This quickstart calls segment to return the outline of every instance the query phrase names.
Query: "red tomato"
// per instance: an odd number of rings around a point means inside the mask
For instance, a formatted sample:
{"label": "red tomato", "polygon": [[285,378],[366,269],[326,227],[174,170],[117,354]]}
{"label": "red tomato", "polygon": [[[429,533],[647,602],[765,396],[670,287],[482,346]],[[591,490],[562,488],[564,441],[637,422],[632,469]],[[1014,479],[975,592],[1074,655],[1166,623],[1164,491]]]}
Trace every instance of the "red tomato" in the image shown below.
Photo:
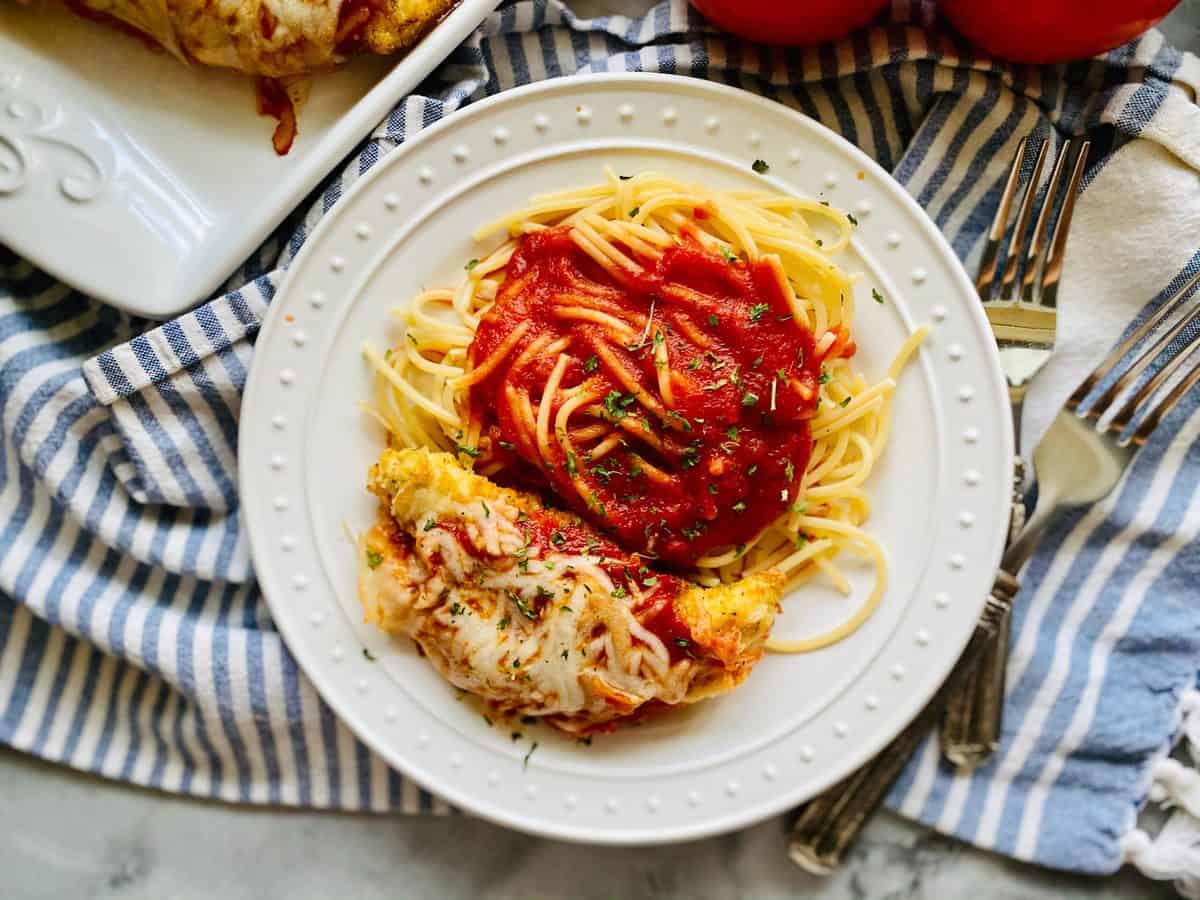
{"label": "red tomato", "polygon": [[725,31],[756,41],[787,45],[808,44],[837,39],[866,24],[885,6],[888,0],[692,0],[694,7],[713,24]]}
{"label": "red tomato", "polygon": [[1179,0],[941,0],[941,10],[954,27],[972,42],[997,57],[1013,61],[1037,63],[1062,62],[1092,56],[1127,42],[1154,25],[1176,5]]}

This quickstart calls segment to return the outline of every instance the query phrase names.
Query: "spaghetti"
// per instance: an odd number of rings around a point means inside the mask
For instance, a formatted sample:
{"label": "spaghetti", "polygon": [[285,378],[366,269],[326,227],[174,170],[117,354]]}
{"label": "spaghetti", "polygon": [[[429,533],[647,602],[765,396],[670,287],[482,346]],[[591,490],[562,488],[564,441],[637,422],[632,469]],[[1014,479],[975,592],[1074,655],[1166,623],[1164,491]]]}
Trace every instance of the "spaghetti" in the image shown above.
{"label": "spaghetti", "polygon": [[850,243],[851,218],[821,202],[760,191],[717,192],[649,172],[626,178],[611,174],[600,184],[534,197],[530,205],[477,231],[477,241],[504,232],[508,239],[484,259],[467,263],[467,276],[455,290],[426,290],[404,311],[405,337],[385,353],[363,349],[378,374],[373,409],[396,445],[447,449],[490,479],[549,492],[628,548],[688,571],[703,585],[731,582],[750,572],[777,568],[794,583],[821,573],[847,594],[851,587],[834,560],[845,549],[873,562],[878,576],[869,598],[841,626],[810,639],[771,642],[769,648],[796,653],[830,645],[859,627],[877,607],[886,583],[886,555],[862,527],[871,510],[864,484],[887,440],[895,380],[924,335],[920,329],[903,344],[885,379],[870,384],[853,365],[853,281],[830,257]]}

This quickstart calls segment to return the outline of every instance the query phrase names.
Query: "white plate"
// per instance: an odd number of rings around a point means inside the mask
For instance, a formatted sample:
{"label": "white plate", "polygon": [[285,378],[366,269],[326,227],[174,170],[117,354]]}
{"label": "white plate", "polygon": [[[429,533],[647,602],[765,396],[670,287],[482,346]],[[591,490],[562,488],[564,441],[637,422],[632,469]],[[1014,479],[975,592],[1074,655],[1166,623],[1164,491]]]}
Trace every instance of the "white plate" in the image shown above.
{"label": "white plate", "polygon": [[[1011,467],[1009,415],[992,338],[962,268],[931,222],[886,173],[846,141],[782,105],[700,80],[650,75],[604,75],[561,79],[501,94],[430,129],[379,165],[328,214],[292,267],[262,330],[243,408],[240,442],[241,494],[258,577],[290,649],[333,709],[388,762],[462,808],[519,829],[561,838],[610,843],[649,843],[700,837],[753,822],[808,799],[868,759],[910,720],[943,680],[971,632],[996,569],[1006,523]],[[389,312],[424,286],[456,284],[465,259],[485,254],[468,236],[475,226],[516,207],[531,193],[596,180],[605,162],[621,173],[654,168],[722,187],[763,185],[827,197],[860,220],[847,267],[864,271],[856,334],[863,368],[878,376],[914,325],[929,322],[933,334],[899,386],[891,444],[870,485],[875,508],[868,529],[885,541],[891,580],[880,611],[851,639],[809,656],[768,656],[737,692],[579,746],[539,726],[519,743],[484,722],[410,647],[363,626],[355,595],[355,552],[345,532],[371,523],[375,505],[362,486],[383,439],[355,405],[368,395],[371,376],[358,351],[363,340],[395,339]],[[849,614],[848,602],[815,583],[787,596],[775,634],[795,637]],[[865,569],[854,576],[860,602],[871,574]],[[772,166],[765,179],[750,170],[755,157]],[[873,285],[888,298],[884,306],[869,302]],[[540,746],[523,766],[532,736]]]}
{"label": "white plate", "polygon": [[183,65],[167,54],[151,52],[133,40],[60,10],[0,2],[0,242],[82,292],[136,314],[165,319],[209,297],[328,172],[452,51],[495,6],[498,0],[464,0],[403,59],[359,58],[339,71],[315,78],[311,95],[299,117],[299,135],[287,157],[276,156],[270,141],[274,120],[256,115],[253,79],[208,67]]}

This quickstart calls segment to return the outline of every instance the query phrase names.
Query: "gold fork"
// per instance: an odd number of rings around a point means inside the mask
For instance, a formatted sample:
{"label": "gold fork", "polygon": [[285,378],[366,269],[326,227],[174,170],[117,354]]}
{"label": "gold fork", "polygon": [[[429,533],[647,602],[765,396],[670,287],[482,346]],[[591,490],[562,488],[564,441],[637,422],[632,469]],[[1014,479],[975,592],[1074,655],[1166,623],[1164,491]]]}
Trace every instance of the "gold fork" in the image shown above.
{"label": "gold fork", "polygon": [[[984,250],[976,288],[995,337],[1008,388],[1014,435],[1014,483],[1010,538],[1024,526],[1026,466],[1020,451],[1023,404],[1029,384],[1053,353],[1057,327],[1057,295],[1067,237],[1090,146],[1087,140],[1071,139],[1063,147],[1055,163],[1030,236],[1029,227],[1050,142],[1041,143],[1008,246],[1004,271],[997,287],[995,279],[1000,247],[1006,233],[1010,211],[1016,194],[1028,141],[1021,144],[1012,166]],[[995,640],[988,642],[976,668],[947,697],[940,737],[943,754],[956,766],[972,766],[986,759],[1000,742],[1011,602],[993,599],[998,604]],[[1052,237],[1047,241],[1048,226],[1058,206]],[[1015,585],[1004,585],[1004,593],[1015,594]],[[1067,169],[1072,171],[1063,191]]]}

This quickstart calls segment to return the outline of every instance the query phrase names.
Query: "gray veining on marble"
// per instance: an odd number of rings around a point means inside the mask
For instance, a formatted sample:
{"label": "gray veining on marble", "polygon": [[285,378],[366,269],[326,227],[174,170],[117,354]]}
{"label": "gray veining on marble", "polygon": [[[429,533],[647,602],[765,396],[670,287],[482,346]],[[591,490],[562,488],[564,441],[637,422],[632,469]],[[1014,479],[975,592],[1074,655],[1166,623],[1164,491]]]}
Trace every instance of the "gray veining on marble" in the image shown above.
{"label": "gray veining on marble", "polygon": [[596,848],[534,839],[473,819],[350,815],[241,808],[177,798],[85,776],[0,750],[0,896],[8,900],[187,900],[191,898],[319,900],[399,900],[487,898],[491,900],[644,900],[679,897],[697,900],[808,898],[815,900],[952,900],[1067,900],[1170,897],[1173,891],[1130,872],[1103,879],[1064,876],[1011,862],[958,844],[884,814],[871,824],[842,871],[825,881],[803,874],[786,859],[783,819],[719,838],[670,847],[634,849]]}
{"label": "gray veining on marble", "polygon": [[[319,900],[401,900],[479,898],[494,900],[641,900],[680,897],[696,900],[811,898],[815,900],[1089,900],[1167,898],[1175,895],[1169,886],[1151,882],[1128,870],[1104,880],[1070,876],[1022,865],[945,839],[885,813],[873,820],[841,871],[823,881],[800,872],[785,857],[785,825],[781,817],[739,833],[684,845],[641,849],[593,848],[531,838],[474,819],[349,815],[233,807],[178,798],[107,782],[0,749],[0,900],[189,900],[193,898]],[[1200,51],[1200,0],[1186,0],[1163,26],[1169,40],[1178,47]],[[583,0],[572,5],[585,16],[606,12],[636,13],[651,6],[648,0]]]}

